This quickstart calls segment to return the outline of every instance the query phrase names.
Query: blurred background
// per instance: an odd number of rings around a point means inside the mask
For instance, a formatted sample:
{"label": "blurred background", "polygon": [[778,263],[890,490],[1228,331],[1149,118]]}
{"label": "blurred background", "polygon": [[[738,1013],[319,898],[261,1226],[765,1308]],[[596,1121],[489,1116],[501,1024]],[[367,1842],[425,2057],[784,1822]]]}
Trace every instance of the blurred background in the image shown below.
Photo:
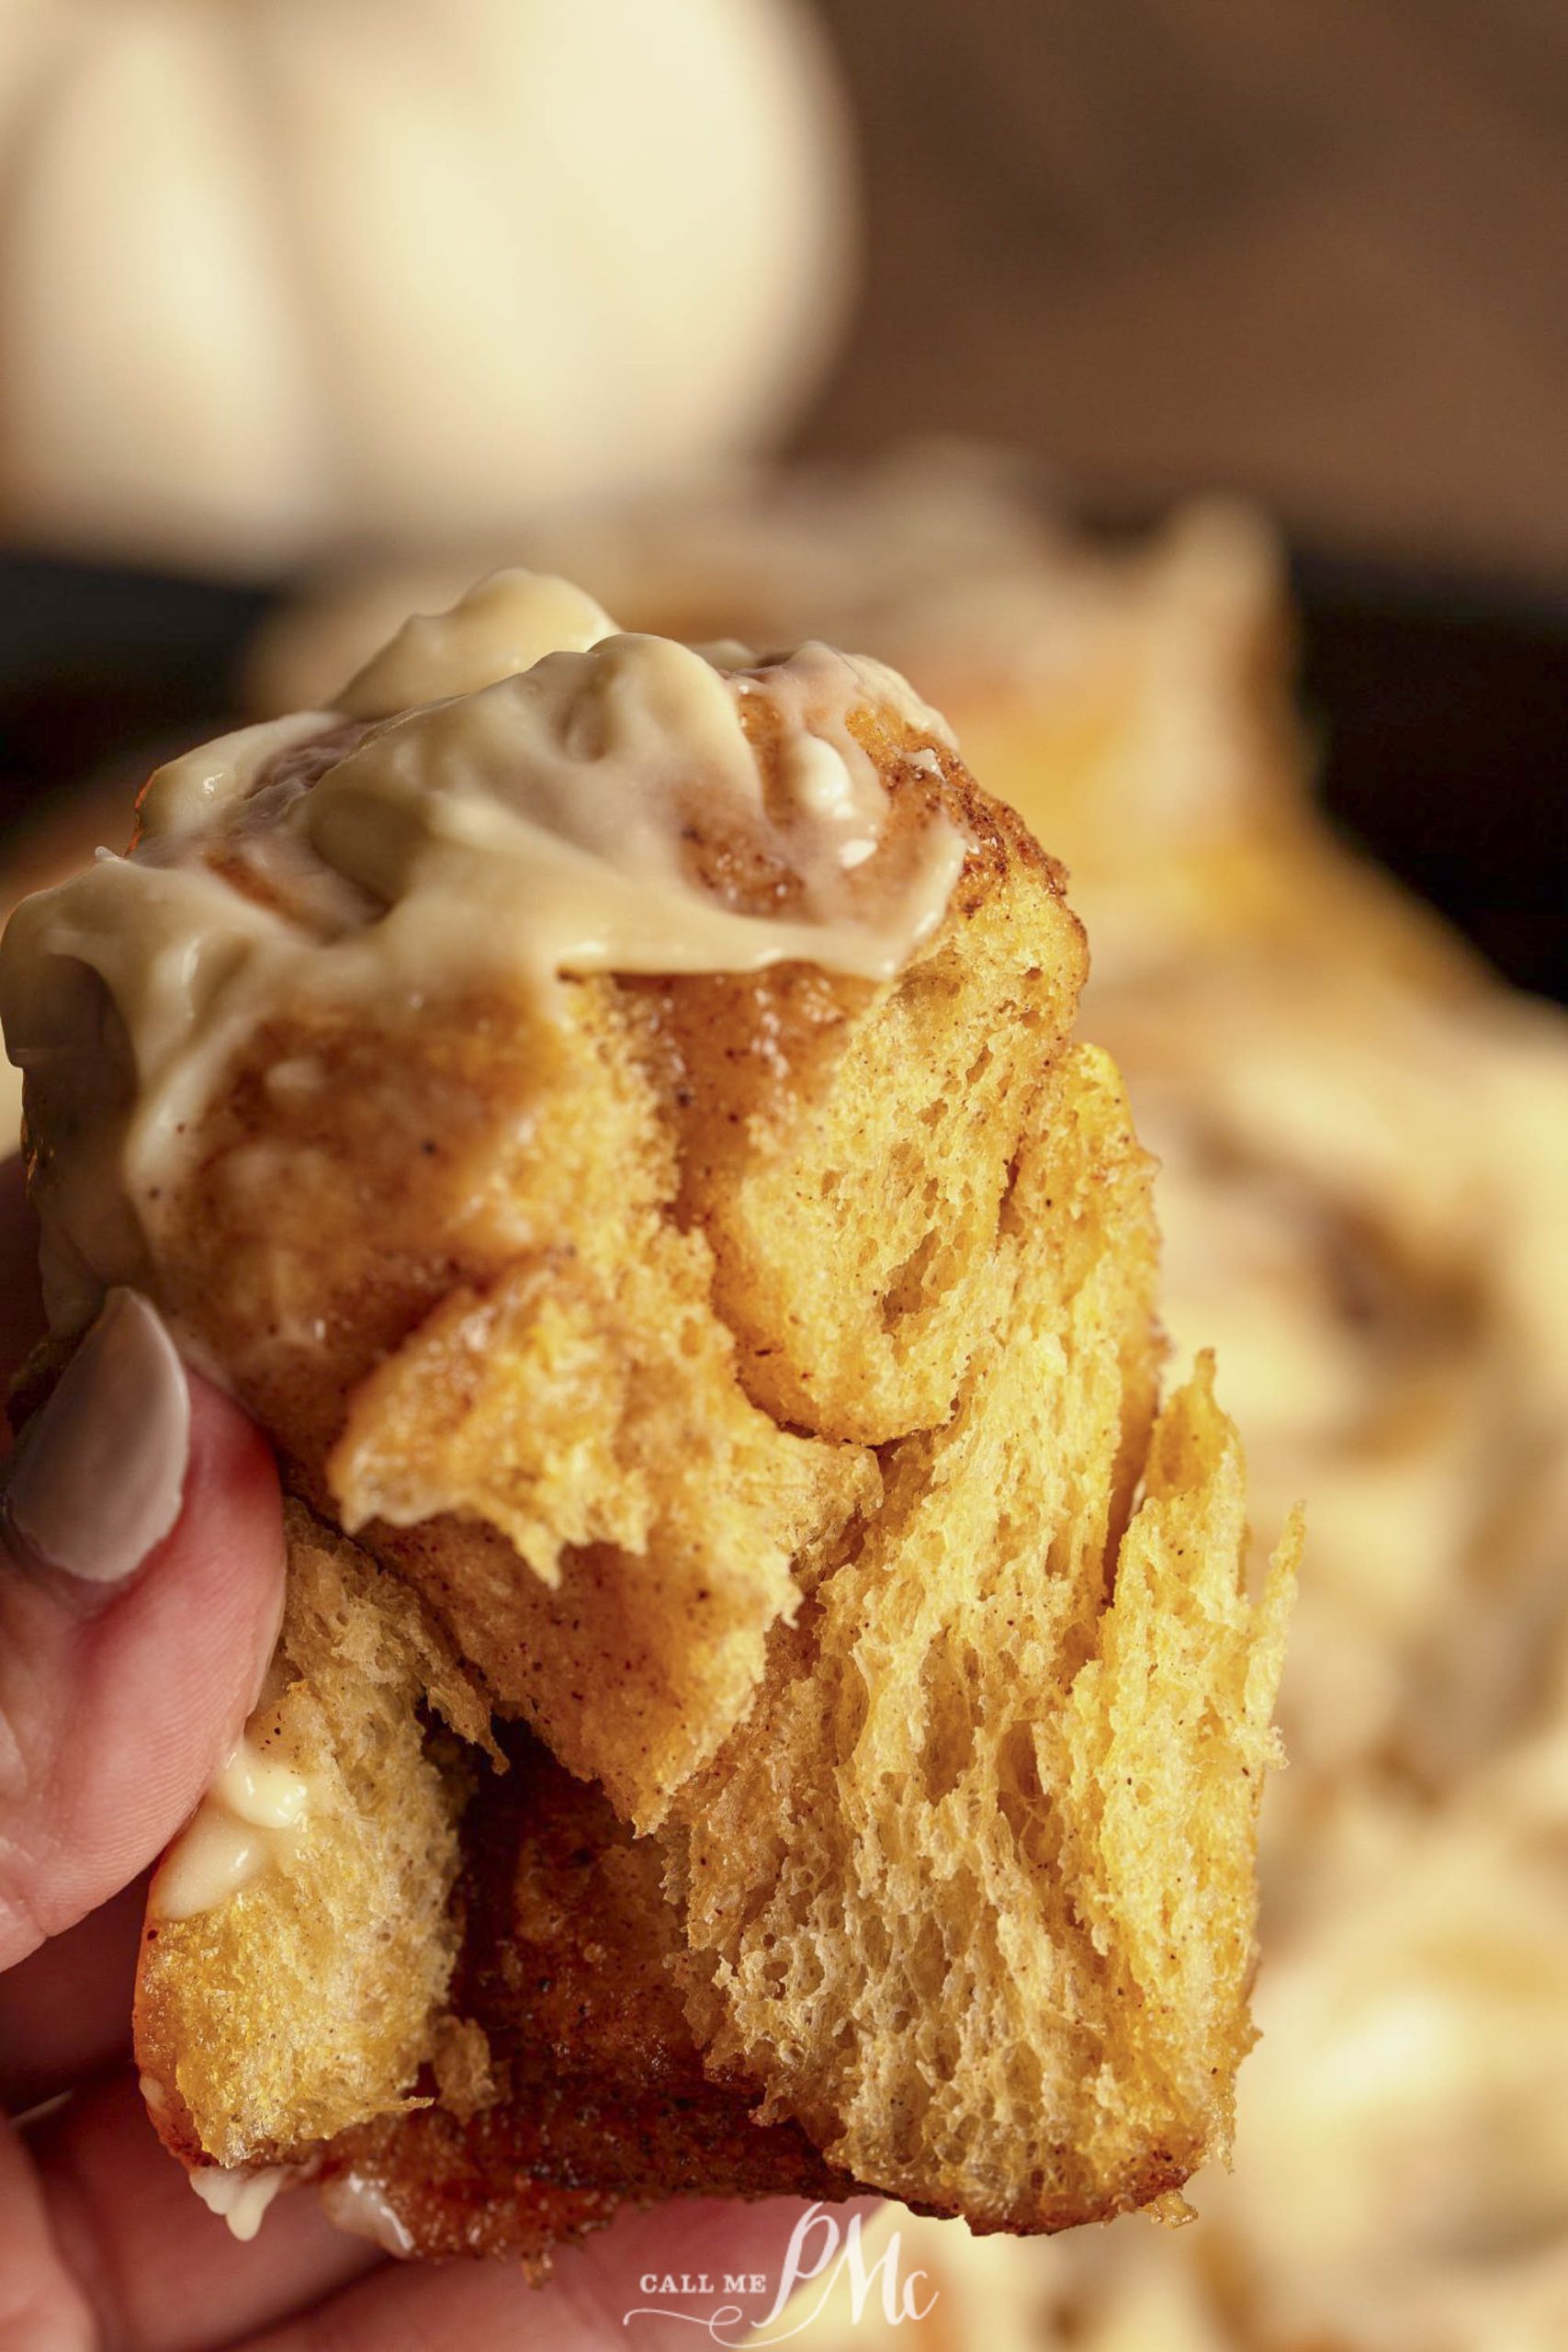
{"label": "blurred background", "polygon": [[[1568,415],[1568,346],[1562,288],[1568,185],[1568,17],[1548,0],[1278,0],[1252,9],[1230,0],[993,1],[973,12],[926,0],[833,0],[828,10],[863,127],[870,257],[863,303],[811,428],[814,440],[863,449],[906,421],[1021,440],[1114,503],[1142,504],[1217,482],[1256,492],[1294,530],[1341,553],[1484,572],[1560,592],[1568,571],[1568,507],[1560,488]],[[893,369],[888,346],[903,342],[919,364]]]}
{"label": "blurred background", "polygon": [[[130,795],[151,762],[213,727],[331,698],[397,621],[509,560],[576,573],[626,624],[773,642],[818,632],[894,659],[954,719],[971,763],[1069,864],[1096,956],[1084,1023],[1122,1059],[1143,1131],[1160,1155],[1173,1340],[1212,1340],[1251,1457],[1259,1536],[1304,1492],[1312,1540],[1283,1709],[1292,1761],[1265,1809],[1261,2045],[1244,2070],[1235,2172],[1197,2185],[1198,2221],[1021,2245],[893,2215],[940,2300],[903,2346],[1170,2352],[1556,2352],[1568,2339],[1568,1050],[1562,909],[1568,875],[1568,13],[1546,0],[10,0],[0,22],[0,902],[125,838]],[[827,2307],[807,2341],[876,2344],[875,2316]]]}
{"label": "blurred background", "polygon": [[11,0],[0,27],[0,787],[1,820],[141,732],[204,722],[234,697],[243,643],[279,583],[350,559],[444,547],[489,561],[539,509],[690,481],[758,452],[865,457],[913,434],[979,436],[1036,458],[1059,510],[1126,525],[1203,488],[1253,494],[1288,532],[1312,712],[1331,719],[1321,790],[1337,817],[1458,916],[1513,978],[1561,992],[1564,833],[1556,799],[1568,673],[1568,17],[1551,0],[1111,0],[1094,7],[992,0],[976,11],[929,0],[682,0],[651,10],[634,0]]}

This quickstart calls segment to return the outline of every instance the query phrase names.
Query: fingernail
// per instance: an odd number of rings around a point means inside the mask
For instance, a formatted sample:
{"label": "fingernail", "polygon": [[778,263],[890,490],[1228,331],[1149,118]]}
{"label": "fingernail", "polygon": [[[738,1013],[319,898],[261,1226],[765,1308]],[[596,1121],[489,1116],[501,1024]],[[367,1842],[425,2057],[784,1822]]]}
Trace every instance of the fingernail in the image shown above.
{"label": "fingernail", "polygon": [[26,1427],[12,1455],[5,1500],[6,1521],[24,1555],[91,1585],[110,1586],[129,1579],[175,1525],[181,1505],[190,1438],[190,1401],[186,1377],[173,1341],[153,1307],[138,1293],[114,1289],[40,1411]]}

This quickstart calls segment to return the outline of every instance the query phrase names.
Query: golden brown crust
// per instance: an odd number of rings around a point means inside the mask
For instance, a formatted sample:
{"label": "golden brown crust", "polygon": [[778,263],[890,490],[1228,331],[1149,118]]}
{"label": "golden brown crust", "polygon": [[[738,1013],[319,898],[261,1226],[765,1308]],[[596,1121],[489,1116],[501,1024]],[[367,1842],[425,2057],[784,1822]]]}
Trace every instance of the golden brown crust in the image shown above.
{"label": "golden brown crust", "polygon": [[754,2123],[755,2086],[709,2081],[670,1970],[680,1943],[680,1917],[664,1897],[658,1846],[632,1839],[600,1792],[572,1780],[525,1733],[508,1734],[509,1772],[487,1779],[466,1819],[459,1900],[467,1931],[451,1994],[453,2011],[483,2034],[493,2098],[466,2115],[446,2103],[345,2134],[325,2153],[324,2174],[374,2184],[422,2255],[509,2253],[538,2260],[551,2244],[603,2222],[624,2202],[647,2203],[676,2195],[841,2197],[852,2186],[819,2156],[796,2125]]}
{"label": "golden brown crust", "polygon": [[[753,979],[717,978],[642,985],[634,993],[656,1080],[666,1091],[678,1157],[677,1214],[713,1247],[715,1306],[735,1339],[746,1393],[786,1425],[874,1446],[940,1420],[951,1407],[984,1305],[1010,1168],[1042,1088],[1068,1035],[1088,963],[1082,931],[1063,898],[1065,876],[1010,809],[980,792],[962,764],[863,715],[856,728],[902,810],[945,815],[970,844],[938,937],[890,991],[791,967]],[[878,1185],[874,1219],[854,1187]]]}
{"label": "golden brown crust", "polygon": [[[542,2271],[553,2248],[606,2222],[624,2203],[645,2204],[676,2195],[841,2197],[850,2188],[794,2125],[755,2124],[756,2087],[709,2082],[669,1968],[680,1943],[679,1917],[664,1897],[659,1848],[632,1839],[600,1792],[572,1779],[520,1727],[505,1734],[505,1771],[481,1773],[461,1819],[462,1860],[450,1905],[463,1929],[458,1963],[405,2088],[431,2104],[410,2104],[396,2082],[391,2111],[339,2132],[326,2143],[253,2145],[229,2153],[253,2165],[279,2161],[335,2194],[373,2192],[382,2225],[392,2215],[403,2250],[426,2256],[510,2255]],[[181,2050],[205,2024],[209,2043],[223,2033],[217,2013],[197,2014],[204,1978],[217,1999],[242,2004],[241,2039],[254,2038],[259,2019],[220,1955],[200,1953],[166,1925],[148,1923],[139,1992],[138,2054],[150,2107],[164,2143],[191,2169],[211,2163],[214,2151],[180,2092]],[[363,2030],[358,2016],[313,2008],[311,2023],[321,2050],[338,2049]]]}

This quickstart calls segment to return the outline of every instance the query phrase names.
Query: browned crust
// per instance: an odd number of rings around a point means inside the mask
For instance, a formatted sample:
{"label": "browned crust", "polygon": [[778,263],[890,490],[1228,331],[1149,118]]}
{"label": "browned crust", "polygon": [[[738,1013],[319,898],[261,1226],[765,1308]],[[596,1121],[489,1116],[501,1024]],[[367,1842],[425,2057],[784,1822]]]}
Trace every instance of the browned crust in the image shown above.
{"label": "browned crust", "polygon": [[[854,2184],[823,2161],[796,2124],[757,2125],[753,2086],[709,2081],[685,2018],[671,1966],[678,1949],[678,1922],[661,1890],[661,1860],[654,1841],[635,1841],[598,1790],[570,1778],[530,1736],[514,1727],[504,1736],[512,1769],[487,1778],[464,1823],[465,1867],[457,1895],[467,1928],[451,2000],[456,2016],[484,2033],[494,2098],[466,2116],[444,2103],[343,2136],[325,2152],[323,2172],[374,2181],[423,2256],[509,2254],[537,2265],[551,2247],[604,2224],[623,2203],[642,2205],[676,2196],[842,2198]],[[446,2096],[465,2106],[464,2086],[451,2084]]]}
{"label": "browned crust", "polygon": [[[678,1216],[691,1219],[702,1192],[719,1181],[727,1156],[740,1153],[754,1120],[783,1122],[792,1102],[821,1082],[854,1021],[876,994],[874,984],[826,972],[811,965],[785,962],[751,974],[617,979],[650,1071],[671,1114],[679,1158]],[[934,746],[908,727],[864,711],[855,714],[851,729],[873,758],[893,805],[888,846],[894,855],[935,817],[945,817],[968,844],[934,948],[960,933],[1013,877],[1029,874],[1050,898],[1064,902],[1068,876],[1011,808],[982,791],[957,756],[938,750],[935,775],[926,763]],[[744,705],[749,732],[757,735],[766,706]],[[1066,910],[1082,944],[1082,928]]]}
{"label": "browned crust", "polygon": [[[465,1941],[452,1996],[455,2013],[484,2032],[496,2098],[468,2115],[441,2103],[343,2135],[321,2154],[322,2179],[351,2175],[379,2191],[422,2257],[510,2256],[542,2274],[554,2249],[605,2225],[623,2205],[641,2207],[676,2197],[841,2199],[867,2187],[825,2161],[796,2122],[757,2123],[755,2085],[709,2079],[677,1991],[678,1920],[664,1896],[657,1840],[634,1840],[598,1791],[570,1779],[525,1732],[507,1732],[511,1770],[488,1778],[465,1824]],[[1181,2186],[1190,2168],[1159,2149],[1104,2207],[1045,2203],[1027,2214],[967,2216],[976,2233],[1046,2233],[1134,2209]]]}

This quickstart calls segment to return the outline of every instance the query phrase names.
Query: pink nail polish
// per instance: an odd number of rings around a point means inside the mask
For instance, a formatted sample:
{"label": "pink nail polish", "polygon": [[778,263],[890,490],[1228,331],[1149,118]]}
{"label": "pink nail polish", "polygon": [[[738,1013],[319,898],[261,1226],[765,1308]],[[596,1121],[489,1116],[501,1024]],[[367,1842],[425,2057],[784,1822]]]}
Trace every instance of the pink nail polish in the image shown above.
{"label": "pink nail polish", "polygon": [[14,1553],[97,1587],[128,1581],[175,1525],[181,1506],[190,1439],[190,1397],[184,1370],[168,1331],[149,1301],[122,1287],[112,1292],[46,1403],[23,1431],[11,1458],[6,1485],[5,1517]]}

